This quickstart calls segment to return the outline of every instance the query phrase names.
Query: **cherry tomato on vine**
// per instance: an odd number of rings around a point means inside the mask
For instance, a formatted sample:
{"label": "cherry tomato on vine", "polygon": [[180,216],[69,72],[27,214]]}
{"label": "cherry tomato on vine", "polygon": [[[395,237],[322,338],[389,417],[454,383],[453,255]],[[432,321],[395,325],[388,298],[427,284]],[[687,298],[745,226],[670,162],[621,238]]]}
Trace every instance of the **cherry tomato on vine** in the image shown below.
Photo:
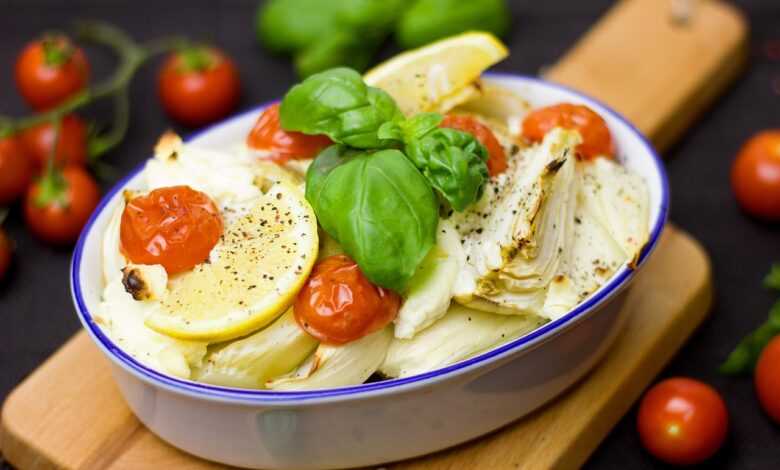
{"label": "cherry tomato on vine", "polygon": [[[55,163],[59,166],[84,166],[87,160],[88,131],[87,126],[77,115],[67,115],[62,120],[59,137],[57,141]],[[22,131],[20,138],[26,152],[32,161],[35,168],[41,170],[45,168],[51,153],[55,138],[55,127],[49,122],[45,122]]]}
{"label": "cherry tomato on vine", "polygon": [[775,336],[763,350],[756,365],[754,380],[757,395],[762,406],[766,413],[776,422],[780,425],[780,336]]}
{"label": "cherry tomato on vine", "polygon": [[333,143],[327,136],[314,136],[292,131],[281,130],[279,112],[279,103],[275,103],[264,110],[247,138],[247,144],[250,148],[272,152],[270,159],[281,164],[293,159],[306,159],[315,157],[322,150]]}
{"label": "cherry tomato on vine", "polygon": [[0,283],[4,280],[10,268],[13,255],[13,246],[10,240],[7,236],[4,230],[0,226]]}
{"label": "cherry tomato on vine", "polygon": [[17,137],[13,136],[0,138],[0,206],[8,205],[24,194],[31,181],[33,169],[30,161]]}
{"label": "cherry tomato on vine", "polygon": [[744,210],[750,214],[761,219],[772,221],[780,221],[780,129],[759,132],[748,140],[740,150],[732,166],[731,173],[731,184],[737,200]]}
{"label": "cherry tomato on vine", "polygon": [[561,103],[554,105],[537,109],[527,115],[522,124],[522,135],[527,139],[533,142],[538,142],[542,140],[547,132],[556,127],[580,131],[582,142],[577,148],[577,152],[580,158],[587,160],[600,156],[613,157],[615,152],[614,145],[611,134],[603,118],[588,107],[569,103]]}
{"label": "cherry tomato on vine", "polygon": [[472,134],[487,150],[489,155],[487,163],[488,171],[490,176],[494,176],[504,172],[507,168],[507,162],[505,153],[503,148],[491,130],[474,118],[466,115],[457,115],[451,114],[446,116],[440,125],[442,127],[451,128]]}
{"label": "cherry tomato on vine", "polygon": [[716,390],[703,382],[686,378],[673,378],[662,381],[651,388],[642,399],[637,418],[637,426],[640,438],[645,448],[656,457],[665,462],[678,465],[687,465],[699,463],[712,456],[722,445],[727,434],[729,421],[728,412],[724,402]]}
{"label": "cherry tomato on vine", "polygon": [[48,36],[28,44],[18,57],[15,68],[15,79],[18,90],[30,106],[39,111],[50,109],[62,103],[84,88],[89,80],[90,68],[84,52],[73,44],[65,35]]}
{"label": "cherry tomato on vine", "polygon": [[75,242],[88,219],[99,202],[100,192],[98,185],[83,167],[67,167],[45,174],[32,184],[26,195],[24,209],[25,220],[30,231],[39,239],[55,245],[66,245]]}
{"label": "cherry tomato on vine", "polygon": [[120,247],[123,254],[134,263],[143,264],[161,264],[170,275],[188,270],[205,261],[223,233],[223,222],[216,205],[209,196],[188,186],[173,186],[156,189],[145,195],[136,197],[128,201],[122,215],[120,229]]}
{"label": "cherry tomato on vine", "polygon": [[195,127],[213,122],[229,114],[236,106],[240,97],[240,80],[238,70],[233,61],[218,49],[209,47],[190,47],[170,55],[159,72],[158,81],[158,92],[162,105],[170,117],[186,126]]}
{"label": "cherry tomato on vine", "polygon": [[396,293],[373,284],[365,277],[356,263],[345,255],[337,255],[326,258],[315,265],[310,276],[297,296],[294,306],[294,314],[299,325],[312,336],[325,343],[341,344],[356,340],[366,335],[383,328],[395,318],[400,307],[400,298]]}

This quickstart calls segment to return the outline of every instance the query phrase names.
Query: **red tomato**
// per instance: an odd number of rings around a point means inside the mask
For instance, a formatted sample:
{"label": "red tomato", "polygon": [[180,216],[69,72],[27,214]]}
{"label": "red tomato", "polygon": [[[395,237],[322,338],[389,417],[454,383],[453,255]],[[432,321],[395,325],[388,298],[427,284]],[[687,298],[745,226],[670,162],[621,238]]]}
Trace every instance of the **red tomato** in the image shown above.
{"label": "red tomato", "polygon": [[30,106],[40,111],[52,108],[65,101],[84,88],[89,79],[90,69],[85,55],[81,49],[77,47],[65,36],[50,36],[33,42],[27,45],[18,58],[15,67],[15,79],[18,90]]}
{"label": "red tomato", "polygon": [[30,161],[24,151],[21,144],[17,138],[13,136],[0,138],[0,206],[8,205],[13,202],[25,192],[31,181],[33,170]]}
{"label": "red tomato", "polygon": [[247,145],[253,149],[271,151],[272,155],[270,159],[280,164],[292,159],[306,159],[315,157],[322,150],[333,143],[327,136],[314,136],[292,131],[286,131],[280,128],[279,104],[277,103],[266,108],[247,137]]}
{"label": "red tomato", "polygon": [[[87,160],[87,145],[88,137],[86,124],[77,115],[67,115],[62,121],[55,156],[55,162],[59,167],[72,166],[84,166]],[[55,138],[55,129],[51,123],[46,122],[25,130],[21,134],[21,141],[35,168],[40,171],[45,168],[50,157]]]}
{"label": "red tomato", "polygon": [[12,244],[2,228],[0,226],[0,283],[4,280],[10,268],[12,260]]}
{"label": "red tomato", "polygon": [[699,463],[710,457],[721,447],[727,434],[729,418],[725,404],[716,390],[707,384],[689,378],[673,378],[662,381],[651,388],[644,396],[639,407],[637,425],[641,441],[647,450],[662,461],[678,465],[687,465]]}
{"label": "red tomato", "polygon": [[159,72],[158,81],[158,92],[162,105],[170,117],[183,124],[192,127],[201,126],[215,121],[229,114],[237,106],[240,95],[240,80],[238,71],[233,61],[217,49],[194,47],[170,55]]}
{"label": "red tomato", "polygon": [[752,137],[743,145],[734,162],[731,171],[731,182],[734,193],[739,203],[745,211],[758,218],[770,221],[780,221],[780,129],[760,132]]}
{"label": "red tomato", "polygon": [[767,414],[776,422],[780,425],[780,336],[777,336],[765,347],[760,356],[756,366],[754,380],[757,395],[762,406]]}
{"label": "red tomato", "polygon": [[99,187],[87,171],[81,167],[67,167],[50,175],[45,175],[34,183],[28,190],[25,200],[24,214],[27,225],[31,232],[40,239],[55,245],[66,245],[75,242],[100,199]]}
{"label": "red tomato", "polygon": [[400,297],[393,292],[373,284],[364,276],[356,263],[347,256],[339,255],[326,258],[315,265],[310,276],[297,296],[294,306],[294,311],[297,322],[307,332],[324,343],[341,344],[356,340],[384,327],[396,317],[400,306]]}
{"label": "red tomato", "polygon": [[547,132],[556,127],[578,130],[582,138],[582,142],[577,148],[578,155],[584,159],[592,159],[598,156],[613,157],[615,152],[614,145],[610,132],[603,118],[586,106],[563,103],[537,109],[528,114],[522,124],[522,135],[527,139],[533,142],[542,141]]}
{"label": "red tomato", "polygon": [[147,195],[135,197],[127,203],[122,215],[120,230],[120,247],[122,252],[130,261],[140,264],[161,264],[170,275],[188,270],[205,261],[223,233],[223,223],[218,208],[208,195],[187,186],[173,186],[153,190]]}
{"label": "red tomato", "polygon": [[446,116],[440,125],[442,127],[451,128],[472,134],[487,150],[489,157],[487,163],[488,171],[490,176],[494,176],[504,172],[507,168],[507,162],[505,153],[503,148],[491,130],[474,118],[466,115],[455,115],[451,114]]}

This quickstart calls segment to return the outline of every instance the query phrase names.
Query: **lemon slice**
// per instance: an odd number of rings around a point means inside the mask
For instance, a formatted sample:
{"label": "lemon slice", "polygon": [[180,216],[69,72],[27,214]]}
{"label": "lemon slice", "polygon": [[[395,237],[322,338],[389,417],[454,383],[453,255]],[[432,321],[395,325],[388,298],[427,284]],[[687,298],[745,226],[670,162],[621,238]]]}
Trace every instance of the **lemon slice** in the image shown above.
{"label": "lemon slice", "polygon": [[502,60],[509,54],[507,48],[492,34],[481,32],[468,32],[432,43],[421,48],[411,50],[396,56],[378,65],[365,74],[364,79],[367,84],[380,88],[389,93],[396,101],[403,112],[408,115],[421,112],[438,110],[441,103],[453,102],[453,97],[472,94],[464,93],[485,69]]}
{"label": "lemon slice", "polygon": [[272,322],[288,308],[310,273],[318,252],[318,235],[315,215],[299,189],[284,183],[277,183],[243,209],[235,209],[224,215],[228,222],[223,235],[212,253],[211,261],[196,266],[193,270],[170,279],[167,293],[146,317],[146,325],[156,331],[176,338],[213,342],[227,340],[246,335]]}

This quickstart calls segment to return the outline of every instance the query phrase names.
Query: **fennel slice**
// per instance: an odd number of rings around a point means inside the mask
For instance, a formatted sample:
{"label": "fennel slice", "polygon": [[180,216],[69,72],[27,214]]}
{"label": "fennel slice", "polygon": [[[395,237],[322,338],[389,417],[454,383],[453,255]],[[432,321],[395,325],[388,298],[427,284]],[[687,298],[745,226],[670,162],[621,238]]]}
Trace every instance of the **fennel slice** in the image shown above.
{"label": "fennel slice", "polygon": [[297,325],[291,308],[268,327],[243,339],[232,342],[210,353],[206,358],[204,367],[195,373],[195,380],[216,385],[245,388],[262,388],[268,379],[291,371],[305,360],[317,346],[317,341]]}
{"label": "fennel slice", "polygon": [[387,377],[407,377],[450,365],[473,356],[518,337],[537,328],[548,321],[544,318],[534,315],[498,315],[479,311],[454,304],[445,316],[410,340],[393,339],[384,362],[378,370]]}
{"label": "fennel slice", "polygon": [[383,361],[393,336],[392,327],[388,326],[383,329],[352,342],[338,346],[321,344],[314,353],[295,372],[274,378],[266,383],[267,388],[277,390],[303,390],[332,388],[363,383],[375,372]]}

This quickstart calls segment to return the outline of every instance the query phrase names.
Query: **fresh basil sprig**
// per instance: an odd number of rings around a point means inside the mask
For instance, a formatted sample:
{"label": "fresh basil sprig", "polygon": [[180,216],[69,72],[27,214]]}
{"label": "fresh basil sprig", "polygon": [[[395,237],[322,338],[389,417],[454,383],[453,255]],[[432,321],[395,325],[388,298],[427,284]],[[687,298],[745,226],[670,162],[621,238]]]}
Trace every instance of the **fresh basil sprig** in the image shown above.
{"label": "fresh basil sprig", "polygon": [[417,139],[409,140],[404,148],[408,157],[444,199],[457,211],[462,211],[481,197],[488,174],[486,162],[488,157],[486,148],[470,134],[449,128],[438,128]]}
{"label": "fresh basil sprig", "polygon": [[282,101],[280,108],[280,121],[283,129],[313,135],[326,135],[335,142],[362,149],[372,149],[383,148],[399,143],[392,139],[380,138],[378,132],[384,123],[404,121],[404,117],[392,97],[380,89],[367,86],[358,72],[348,68],[340,67],[312,75],[299,84],[291,88]]}
{"label": "fresh basil sprig", "polygon": [[[751,372],[754,368],[763,349],[775,336],[780,335],[780,300],[771,308],[767,321],[758,328],[743,338],[719,369],[722,374],[737,375]],[[764,281],[765,287],[780,291],[780,265],[775,263]]]}
{"label": "fresh basil sprig", "polygon": [[367,278],[376,284],[402,293],[412,276],[435,242],[435,235],[438,222],[438,208],[435,197],[427,181],[399,150],[389,149],[371,152],[354,150],[338,145],[334,145],[321,152],[307,171],[306,198],[312,205],[321,227],[337,240],[348,255],[356,261]]}
{"label": "fresh basil sprig", "polygon": [[287,92],[279,108],[282,129],[314,135],[326,135],[337,143],[319,154],[307,172],[306,197],[313,208],[320,224],[358,264],[365,275],[375,284],[402,292],[434,242],[438,218],[437,195],[456,210],[462,211],[480,197],[488,177],[486,149],[470,134],[458,130],[438,128],[444,118],[438,113],[423,113],[406,119],[390,96],[382,90],[367,86],[356,71],[346,68],[335,68],[311,76]]}

